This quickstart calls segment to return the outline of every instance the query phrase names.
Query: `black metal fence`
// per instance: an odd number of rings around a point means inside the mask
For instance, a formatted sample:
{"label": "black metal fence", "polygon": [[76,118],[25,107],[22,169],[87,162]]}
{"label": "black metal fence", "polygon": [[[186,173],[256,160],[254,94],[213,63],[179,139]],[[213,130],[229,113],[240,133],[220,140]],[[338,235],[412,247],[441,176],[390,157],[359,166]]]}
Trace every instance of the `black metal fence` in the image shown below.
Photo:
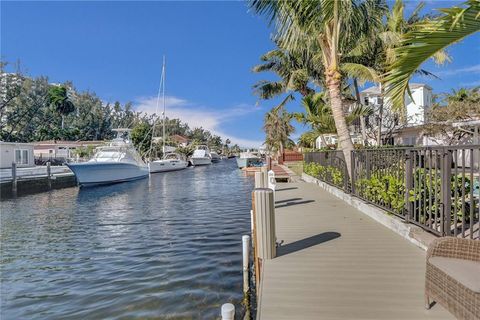
{"label": "black metal fence", "polygon": [[442,236],[452,236],[479,239],[480,183],[480,145],[466,145],[464,146],[453,146],[406,148],[366,149],[352,151],[350,163],[346,163],[342,151],[313,152],[305,154],[305,172],[360,198],[433,233]]}

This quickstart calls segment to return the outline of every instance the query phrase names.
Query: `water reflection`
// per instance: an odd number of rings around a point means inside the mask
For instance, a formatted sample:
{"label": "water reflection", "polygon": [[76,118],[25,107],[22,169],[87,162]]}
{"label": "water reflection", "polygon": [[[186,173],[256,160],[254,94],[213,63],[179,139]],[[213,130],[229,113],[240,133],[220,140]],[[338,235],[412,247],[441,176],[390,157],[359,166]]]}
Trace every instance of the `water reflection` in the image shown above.
{"label": "water reflection", "polygon": [[104,187],[80,189],[74,188],[59,190],[1,202],[1,254],[2,282],[1,317],[7,319],[42,318],[54,319],[129,318],[214,319],[218,316],[220,304],[230,301],[238,306],[241,300],[241,235],[249,231],[249,207],[252,182],[237,170],[234,161],[225,161],[218,164],[164,174],[153,175],[151,179]]}

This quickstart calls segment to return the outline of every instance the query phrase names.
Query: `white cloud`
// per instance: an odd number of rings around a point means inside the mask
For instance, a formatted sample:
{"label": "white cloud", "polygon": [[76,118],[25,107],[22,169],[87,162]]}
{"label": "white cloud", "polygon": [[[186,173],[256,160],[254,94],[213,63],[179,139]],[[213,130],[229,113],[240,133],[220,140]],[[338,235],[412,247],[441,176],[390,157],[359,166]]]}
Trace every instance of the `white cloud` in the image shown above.
{"label": "white cloud", "polygon": [[[227,122],[232,121],[241,116],[257,111],[258,107],[246,104],[240,104],[226,110],[222,110],[201,106],[184,99],[172,96],[165,96],[166,114],[169,118],[178,118],[183,122],[188,124],[190,128],[202,127],[212,133],[220,136],[224,139],[230,139],[233,144],[237,144],[243,147],[259,147],[264,142],[257,140],[251,140],[233,136],[226,133],[221,130],[221,125]],[[161,115],[163,110],[161,98],[157,109],[157,97],[143,97],[138,99],[134,104],[134,108],[138,111],[147,113]]]}
{"label": "white cloud", "polygon": [[448,70],[436,72],[435,74],[439,76],[450,76],[460,74],[472,73],[477,74],[475,73],[480,73],[480,64],[479,64],[471,66],[462,68]]}

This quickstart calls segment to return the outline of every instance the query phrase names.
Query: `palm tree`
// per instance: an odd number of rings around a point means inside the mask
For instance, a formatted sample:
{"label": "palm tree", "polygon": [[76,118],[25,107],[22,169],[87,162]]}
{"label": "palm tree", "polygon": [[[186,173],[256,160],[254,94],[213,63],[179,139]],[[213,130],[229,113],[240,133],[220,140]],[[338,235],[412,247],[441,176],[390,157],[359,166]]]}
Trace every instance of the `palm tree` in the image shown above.
{"label": "palm tree", "polygon": [[289,141],[289,136],[294,132],[294,128],[291,123],[293,115],[287,112],[284,107],[286,103],[290,100],[288,96],[277,106],[273,108],[265,114],[264,124],[263,128],[266,134],[265,144],[269,150],[273,151],[277,151],[279,154],[283,154],[285,147]]}
{"label": "palm tree", "polygon": [[276,44],[280,47],[270,51],[259,58],[264,63],[254,66],[252,70],[257,73],[262,72],[273,72],[281,78],[276,81],[261,80],[254,85],[254,93],[263,99],[269,99],[287,92],[292,91],[300,92],[304,96],[311,94],[314,90],[309,85],[310,78],[314,72],[310,63],[311,59],[305,50],[288,51],[281,48],[279,43]]}
{"label": "palm tree", "polygon": [[342,83],[342,56],[354,47],[364,33],[368,33],[371,28],[381,24],[383,13],[386,7],[383,1],[369,0],[362,1],[348,0],[337,1],[333,0],[312,0],[298,1],[280,0],[276,1],[266,0],[251,0],[251,6],[257,13],[266,15],[275,23],[277,40],[283,42],[287,49],[292,49],[305,47],[320,53],[322,64],[324,69],[325,85],[328,92],[333,116],[339,139],[339,144],[343,151],[346,163],[350,163],[351,153],[354,147],[349,132],[341,93]]}
{"label": "palm tree", "polygon": [[[349,75],[354,77],[353,81],[355,88],[358,103],[361,103],[358,88],[357,79],[363,82],[368,81],[377,83],[379,87],[381,99],[379,105],[377,116],[377,145],[381,145],[382,127],[382,123],[384,108],[385,78],[383,75],[387,72],[389,65],[395,62],[396,57],[395,52],[395,48],[399,46],[402,38],[404,34],[412,30],[416,23],[429,17],[421,17],[419,13],[424,6],[424,3],[419,3],[408,18],[404,18],[404,12],[405,6],[402,0],[396,0],[393,5],[391,11],[386,12],[385,21],[382,25],[378,25],[378,30],[371,30],[371,34],[365,34],[359,45],[350,52],[346,58],[348,62],[343,64],[343,70]],[[436,56],[436,62],[441,63],[450,59],[445,52],[441,51]],[[418,69],[414,72],[424,75],[437,77],[427,71],[422,69]],[[401,114],[405,110],[398,110]]]}
{"label": "palm tree", "polygon": [[423,21],[417,24],[414,29],[406,34],[401,41],[401,45],[395,48],[395,62],[391,65],[386,77],[387,93],[391,97],[394,108],[398,109],[403,108],[405,93],[408,89],[408,84],[409,80],[422,63],[433,57],[447,47],[480,30],[480,0],[468,0],[460,7],[455,6],[451,8],[439,10],[444,14],[437,18]]}
{"label": "palm tree", "polygon": [[48,101],[50,105],[52,105],[61,116],[62,118],[61,127],[63,131],[64,128],[64,117],[69,114],[75,111],[75,106],[69,98],[67,92],[67,88],[63,86],[51,86],[48,91]]}
{"label": "palm tree", "polygon": [[[337,132],[331,108],[328,102],[328,98],[326,92],[322,92],[307,96],[302,99],[302,105],[305,109],[305,113],[294,113],[296,120],[304,124],[309,124],[312,129],[311,133],[314,133],[321,138],[323,143],[326,145],[324,135],[329,133],[336,134]],[[347,125],[351,125],[356,119],[371,115],[373,111],[370,107],[364,106],[360,104],[354,104],[350,113],[345,117]]]}

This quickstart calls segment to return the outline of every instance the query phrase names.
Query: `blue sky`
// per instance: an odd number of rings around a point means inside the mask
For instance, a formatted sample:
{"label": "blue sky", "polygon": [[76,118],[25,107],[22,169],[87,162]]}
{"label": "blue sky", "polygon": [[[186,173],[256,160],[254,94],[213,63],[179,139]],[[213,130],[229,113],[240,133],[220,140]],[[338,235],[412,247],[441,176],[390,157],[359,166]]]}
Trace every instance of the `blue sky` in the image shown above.
{"label": "blue sky", "polygon": [[[272,75],[251,73],[251,67],[258,63],[260,55],[273,48],[270,38],[270,31],[264,19],[249,12],[245,2],[222,1],[210,2],[162,2],[158,1],[138,2],[15,2],[1,1],[1,55],[3,60],[13,62],[19,59],[23,70],[32,76],[47,75],[51,82],[73,81],[78,90],[93,90],[105,101],[132,101],[138,110],[153,112],[160,75],[162,55],[167,56],[167,115],[181,118],[193,127],[201,126],[245,146],[260,144],[263,139],[261,128],[264,113],[279,101],[259,101],[252,93],[252,84],[261,79],[272,79]],[[480,35],[476,34],[448,50],[454,59],[450,64],[440,67],[428,62],[424,68],[437,74],[443,80],[417,79],[413,81],[430,83],[436,93],[443,92],[462,86],[480,85]],[[429,11],[437,7],[447,7],[456,2],[429,1],[424,11]],[[292,111],[300,111],[298,99],[287,107]],[[407,7],[410,11],[417,2],[407,2]],[[305,129],[298,126],[296,137]]]}

